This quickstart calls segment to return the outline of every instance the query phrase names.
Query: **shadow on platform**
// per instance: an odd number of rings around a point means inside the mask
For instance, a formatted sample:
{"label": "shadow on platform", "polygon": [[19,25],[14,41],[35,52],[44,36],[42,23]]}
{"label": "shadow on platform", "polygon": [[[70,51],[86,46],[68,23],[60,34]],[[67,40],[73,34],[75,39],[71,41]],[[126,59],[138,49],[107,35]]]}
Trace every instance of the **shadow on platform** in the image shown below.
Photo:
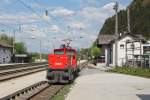
{"label": "shadow on platform", "polygon": [[150,100],[150,94],[137,94],[138,97],[142,100]]}

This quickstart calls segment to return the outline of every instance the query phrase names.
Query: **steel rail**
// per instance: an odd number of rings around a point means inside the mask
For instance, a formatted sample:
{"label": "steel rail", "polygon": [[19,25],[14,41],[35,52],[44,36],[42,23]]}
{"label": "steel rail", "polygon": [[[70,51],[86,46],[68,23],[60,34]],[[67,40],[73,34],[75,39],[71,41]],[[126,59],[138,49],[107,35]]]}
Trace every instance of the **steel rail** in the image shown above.
{"label": "steel rail", "polygon": [[1,70],[0,72],[0,76],[10,74],[17,72],[21,72],[27,70],[31,70],[37,68],[39,68],[47,66],[47,64],[43,65],[35,66],[23,67],[17,68],[5,70]]}
{"label": "steel rail", "polygon": [[44,90],[30,97],[29,100],[51,100],[62,88],[66,85],[50,85],[50,86],[44,89],[42,89]]}
{"label": "steel rail", "polygon": [[[51,85],[51,87],[49,87],[38,93],[32,97],[31,96],[30,100],[51,100],[62,88],[66,85],[62,85],[61,84],[57,85]],[[81,63],[78,65],[82,71],[84,68],[85,68],[88,63],[88,61]]]}
{"label": "steel rail", "polygon": [[[39,82],[30,86],[27,87],[18,91],[16,91],[16,92],[4,97],[0,98],[0,100],[13,100],[11,99],[16,100],[49,100],[53,98],[65,85],[59,84],[61,85],[55,84],[57,85],[49,85],[47,81],[43,81]],[[85,62],[79,65],[82,71],[82,69],[86,66],[88,62]]]}
{"label": "steel rail", "polygon": [[23,67],[18,67],[17,65],[17,69],[15,66],[13,70],[12,68],[10,69],[9,69],[5,70],[7,69],[1,70],[0,71],[0,81],[5,81],[10,79],[19,77],[30,74],[45,70],[47,69],[48,64],[42,64],[44,65],[40,65],[36,66],[38,65],[32,66],[30,66],[26,67],[28,66],[25,67],[21,66]]}
{"label": "steel rail", "polygon": [[47,62],[44,62],[40,63],[31,63],[19,64],[5,65],[0,65],[0,71],[6,69],[12,69],[16,68],[25,67],[31,66],[40,65],[47,64]]}

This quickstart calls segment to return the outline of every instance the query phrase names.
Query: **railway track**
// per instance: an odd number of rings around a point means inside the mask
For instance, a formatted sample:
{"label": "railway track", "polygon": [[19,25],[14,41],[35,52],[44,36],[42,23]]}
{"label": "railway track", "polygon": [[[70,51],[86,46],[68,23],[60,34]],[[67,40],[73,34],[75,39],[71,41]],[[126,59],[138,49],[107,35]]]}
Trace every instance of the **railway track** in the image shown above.
{"label": "railway track", "polygon": [[51,85],[46,88],[46,89],[41,92],[40,92],[36,95],[30,98],[29,100],[49,100],[53,98],[65,85]]}
{"label": "railway track", "polygon": [[45,63],[32,63],[30,64],[20,64],[14,65],[0,66],[0,81],[3,81],[18,77],[23,76],[29,74],[30,74],[41,71],[46,70],[46,68],[47,64]]}
{"label": "railway track", "polygon": [[[42,81],[40,82],[25,88],[14,93],[2,98],[0,98],[0,100],[49,100],[53,98],[65,85],[60,84],[58,85],[59,84],[53,85],[49,85],[47,81]],[[87,63],[88,62],[83,62],[85,63],[80,64],[80,68],[81,70],[86,67]]]}

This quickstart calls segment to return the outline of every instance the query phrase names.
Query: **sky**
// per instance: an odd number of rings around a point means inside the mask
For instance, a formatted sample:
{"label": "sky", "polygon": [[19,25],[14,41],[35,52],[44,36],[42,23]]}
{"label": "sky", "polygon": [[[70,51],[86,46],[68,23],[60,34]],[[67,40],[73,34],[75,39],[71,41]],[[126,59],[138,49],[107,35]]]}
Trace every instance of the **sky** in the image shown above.
{"label": "sky", "polygon": [[[72,39],[71,46],[75,48],[86,48],[90,47],[97,37],[102,26],[107,18],[113,16],[114,12],[113,8],[115,0],[0,0],[0,34],[6,34],[13,37],[15,32],[15,40],[21,42],[19,41],[24,42],[27,47],[28,52],[39,52],[40,48],[40,40],[41,42],[42,52],[47,53],[51,52],[54,48],[59,48],[60,44],[65,43],[61,40],[68,39]],[[131,0],[118,0],[119,4],[119,10],[124,9],[133,1]],[[47,14],[46,16],[46,12],[47,10]]]}

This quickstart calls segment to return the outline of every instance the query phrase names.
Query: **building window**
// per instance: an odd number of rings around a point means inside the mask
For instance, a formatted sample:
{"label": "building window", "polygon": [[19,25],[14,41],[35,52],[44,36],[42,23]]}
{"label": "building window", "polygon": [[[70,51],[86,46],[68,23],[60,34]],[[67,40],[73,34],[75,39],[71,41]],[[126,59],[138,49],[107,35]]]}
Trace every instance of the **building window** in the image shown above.
{"label": "building window", "polygon": [[5,51],[7,50],[3,49],[4,54],[7,52]]}
{"label": "building window", "polygon": [[135,47],[134,43],[133,45],[132,43],[130,46],[131,49],[134,49]]}
{"label": "building window", "polygon": [[124,45],[122,43],[120,46],[120,49],[124,49]]}
{"label": "building window", "polygon": [[149,54],[150,52],[150,46],[143,46],[143,53],[145,54]]}

